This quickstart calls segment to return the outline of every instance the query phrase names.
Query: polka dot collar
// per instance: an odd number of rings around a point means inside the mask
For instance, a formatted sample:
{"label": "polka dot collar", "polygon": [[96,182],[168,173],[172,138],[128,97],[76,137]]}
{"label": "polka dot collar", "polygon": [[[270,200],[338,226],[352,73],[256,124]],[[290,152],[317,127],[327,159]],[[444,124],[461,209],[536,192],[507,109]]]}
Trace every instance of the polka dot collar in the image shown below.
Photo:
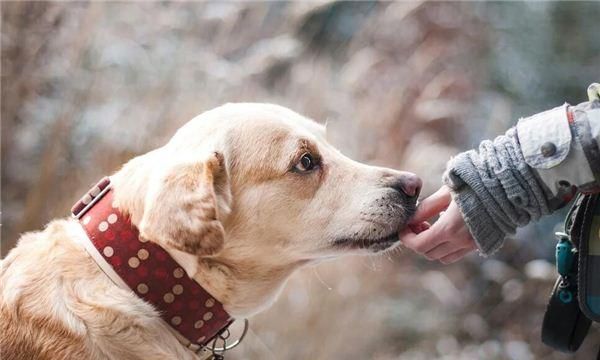
{"label": "polka dot collar", "polygon": [[177,337],[192,349],[200,348],[227,328],[233,320],[223,308],[222,304],[215,299],[195,281],[191,279],[172,257],[162,248],[156,244],[140,237],[137,228],[131,224],[130,219],[119,211],[113,203],[113,192],[110,187],[110,179],[105,177],[76,203],[72,209],[73,216],[78,218],[89,238],[91,245],[85,247],[104,272],[119,285],[125,285],[138,296],[154,306],[163,320],[173,328]]}

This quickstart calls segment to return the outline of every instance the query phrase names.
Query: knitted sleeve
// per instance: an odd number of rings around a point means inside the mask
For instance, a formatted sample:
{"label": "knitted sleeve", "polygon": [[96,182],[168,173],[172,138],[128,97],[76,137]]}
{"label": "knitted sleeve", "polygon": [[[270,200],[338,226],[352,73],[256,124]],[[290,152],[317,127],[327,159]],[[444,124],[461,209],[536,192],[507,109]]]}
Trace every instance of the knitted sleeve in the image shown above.
{"label": "knitted sleeve", "polygon": [[514,233],[517,227],[522,226],[551,212],[548,199],[549,195],[534,171],[526,163],[521,152],[515,129],[511,128],[506,134],[491,141],[487,140],[481,143],[478,150],[472,150],[462,153],[450,160],[443,182],[453,190],[453,199],[457,204],[470,231],[483,255],[489,255],[501,247],[506,236]]}
{"label": "knitted sleeve", "polygon": [[597,143],[600,138],[600,101],[596,100],[572,107],[566,104],[562,106],[519,121],[518,125],[495,139],[483,141],[478,148],[460,154],[449,161],[443,180],[452,190],[453,196],[480,251],[485,257],[501,247],[506,237],[515,233],[515,229],[552,212],[568,203],[578,189],[588,191],[600,190],[600,151]]}

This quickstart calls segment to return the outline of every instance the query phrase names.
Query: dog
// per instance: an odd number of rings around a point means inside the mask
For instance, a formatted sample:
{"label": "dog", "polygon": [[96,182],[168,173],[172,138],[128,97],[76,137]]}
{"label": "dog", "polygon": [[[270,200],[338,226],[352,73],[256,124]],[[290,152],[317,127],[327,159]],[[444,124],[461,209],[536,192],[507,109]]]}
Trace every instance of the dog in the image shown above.
{"label": "dog", "polygon": [[[199,115],[180,128],[166,145],[131,160],[110,177],[114,206],[129,218],[141,238],[163,248],[194,282],[214,297],[233,319],[247,318],[269,307],[293,272],[300,267],[349,254],[373,254],[392,249],[399,244],[398,232],[405,226],[414,212],[422,181],[415,174],[362,164],[347,158],[327,142],[325,127],[286,108],[269,104],[239,103],[224,105]],[[26,233],[1,263],[1,327],[0,348],[4,359],[196,359],[197,355],[174,335],[155,307],[131,290],[114,283],[82,245],[89,238],[76,218],[51,221],[43,231]]]}

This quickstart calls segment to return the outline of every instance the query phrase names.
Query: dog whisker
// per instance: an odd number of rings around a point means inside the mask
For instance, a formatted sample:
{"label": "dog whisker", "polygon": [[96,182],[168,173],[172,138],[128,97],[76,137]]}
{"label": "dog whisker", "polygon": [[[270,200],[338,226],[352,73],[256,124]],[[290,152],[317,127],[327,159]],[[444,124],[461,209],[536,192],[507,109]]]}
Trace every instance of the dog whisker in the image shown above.
{"label": "dog whisker", "polygon": [[319,273],[316,267],[313,267],[313,272],[320,283],[326,287],[326,289],[330,291],[334,289],[326,283],[322,278]]}

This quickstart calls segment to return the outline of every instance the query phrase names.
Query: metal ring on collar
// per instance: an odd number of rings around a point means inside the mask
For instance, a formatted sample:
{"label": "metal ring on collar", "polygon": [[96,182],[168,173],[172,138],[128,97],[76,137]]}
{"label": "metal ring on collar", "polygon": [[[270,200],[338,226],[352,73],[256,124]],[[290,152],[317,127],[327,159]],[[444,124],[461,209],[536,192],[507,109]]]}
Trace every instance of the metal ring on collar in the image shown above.
{"label": "metal ring on collar", "polygon": [[242,341],[246,335],[249,328],[249,323],[248,319],[244,319],[244,328],[242,333],[238,339],[232,343],[228,345],[224,341],[224,346],[222,347],[215,347],[217,338],[213,343],[212,347],[207,346],[207,349],[213,352],[214,353],[220,353],[231,350],[232,349],[238,346]]}

